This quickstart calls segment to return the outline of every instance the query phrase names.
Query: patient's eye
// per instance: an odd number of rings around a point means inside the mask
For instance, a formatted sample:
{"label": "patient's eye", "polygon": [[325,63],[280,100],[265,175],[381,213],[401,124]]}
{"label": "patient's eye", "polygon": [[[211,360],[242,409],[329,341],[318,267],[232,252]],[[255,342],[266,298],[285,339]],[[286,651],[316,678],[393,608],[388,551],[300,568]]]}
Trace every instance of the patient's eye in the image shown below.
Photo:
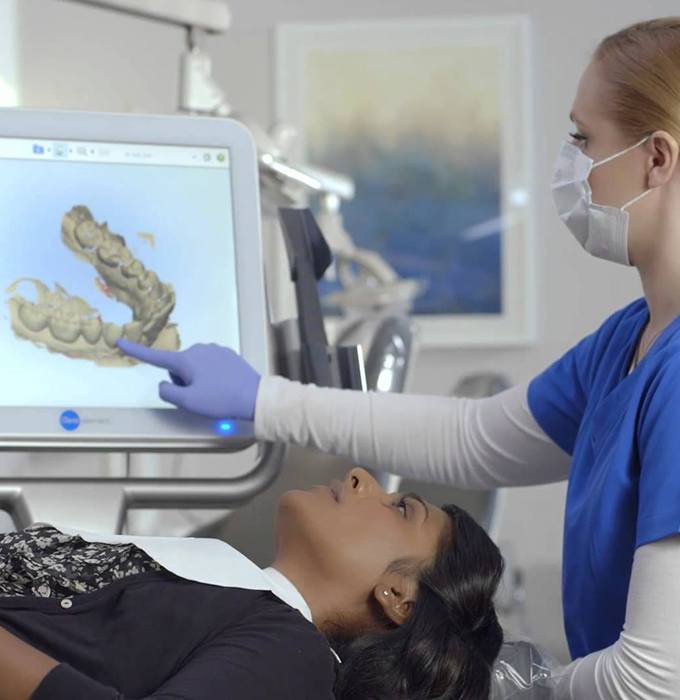
{"label": "patient's eye", "polygon": [[403,512],[403,517],[406,518],[407,516],[408,509],[407,508],[406,501],[406,497],[403,497],[397,501],[392,505],[394,505],[399,509],[403,509],[402,514]]}

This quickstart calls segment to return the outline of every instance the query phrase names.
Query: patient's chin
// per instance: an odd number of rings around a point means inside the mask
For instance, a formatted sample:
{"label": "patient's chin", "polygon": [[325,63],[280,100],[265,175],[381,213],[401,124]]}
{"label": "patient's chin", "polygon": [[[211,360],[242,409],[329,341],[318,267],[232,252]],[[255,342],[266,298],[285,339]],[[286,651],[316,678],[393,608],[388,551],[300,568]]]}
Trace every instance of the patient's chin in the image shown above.
{"label": "patient's chin", "polygon": [[279,508],[293,508],[300,507],[310,495],[310,492],[302,489],[293,489],[283,493],[279,498],[279,503],[278,501]]}
{"label": "patient's chin", "polygon": [[333,527],[330,516],[336,505],[332,497],[317,488],[310,490],[292,490],[284,492],[280,497],[278,502],[277,523],[277,529],[299,533],[304,532],[307,536],[311,533],[315,533],[320,536]]}
{"label": "patient's chin", "polygon": [[310,489],[295,489],[284,492],[279,499],[278,505],[279,509],[309,509],[326,511],[337,504],[327,487],[323,486],[315,486]]}

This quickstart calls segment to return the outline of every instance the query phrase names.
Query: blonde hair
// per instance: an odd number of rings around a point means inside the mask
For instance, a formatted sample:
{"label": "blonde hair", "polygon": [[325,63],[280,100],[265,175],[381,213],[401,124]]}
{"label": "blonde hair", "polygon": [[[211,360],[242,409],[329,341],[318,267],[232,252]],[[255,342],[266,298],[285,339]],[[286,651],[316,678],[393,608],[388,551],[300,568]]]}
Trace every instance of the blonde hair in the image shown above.
{"label": "blonde hair", "polygon": [[680,143],[680,17],[667,17],[636,23],[604,38],[596,49],[593,58],[601,64],[608,87],[605,107],[609,116],[632,142],[658,130],[665,130]]}

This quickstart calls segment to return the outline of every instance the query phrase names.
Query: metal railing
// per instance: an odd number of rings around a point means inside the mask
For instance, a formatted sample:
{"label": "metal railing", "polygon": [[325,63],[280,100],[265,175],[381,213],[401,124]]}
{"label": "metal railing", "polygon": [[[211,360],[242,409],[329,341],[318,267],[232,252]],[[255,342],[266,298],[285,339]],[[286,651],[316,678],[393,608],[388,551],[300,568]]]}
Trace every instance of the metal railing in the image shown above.
{"label": "metal railing", "polygon": [[[253,469],[238,477],[212,478],[115,477],[0,477],[0,509],[8,512],[18,530],[35,522],[76,522],[80,525],[88,521],[96,520],[98,529],[121,533],[127,512],[131,509],[151,508],[158,509],[173,509],[234,508],[244,504],[266,489],[276,478],[284,461],[287,445],[280,443],[257,443],[259,454]],[[130,453],[126,453],[127,474],[129,470]],[[59,487],[68,487],[68,491],[58,492]]]}

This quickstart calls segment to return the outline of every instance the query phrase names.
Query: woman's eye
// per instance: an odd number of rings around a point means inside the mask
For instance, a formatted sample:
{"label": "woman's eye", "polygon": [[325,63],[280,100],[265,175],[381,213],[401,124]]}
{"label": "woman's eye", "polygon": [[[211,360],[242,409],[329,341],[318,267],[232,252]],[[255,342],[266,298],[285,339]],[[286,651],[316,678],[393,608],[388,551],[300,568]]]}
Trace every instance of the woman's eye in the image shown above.
{"label": "woman's eye", "polygon": [[572,141],[576,143],[578,145],[584,145],[587,141],[587,137],[577,132],[572,132],[574,133],[569,133],[570,138],[571,136]]}
{"label": "woman's eye", "polygon": [[403,509],[403,517],[406,518],[407,514],[407,509],[406,500],[404,497],[394,504],[396,505],[398,509]]}

